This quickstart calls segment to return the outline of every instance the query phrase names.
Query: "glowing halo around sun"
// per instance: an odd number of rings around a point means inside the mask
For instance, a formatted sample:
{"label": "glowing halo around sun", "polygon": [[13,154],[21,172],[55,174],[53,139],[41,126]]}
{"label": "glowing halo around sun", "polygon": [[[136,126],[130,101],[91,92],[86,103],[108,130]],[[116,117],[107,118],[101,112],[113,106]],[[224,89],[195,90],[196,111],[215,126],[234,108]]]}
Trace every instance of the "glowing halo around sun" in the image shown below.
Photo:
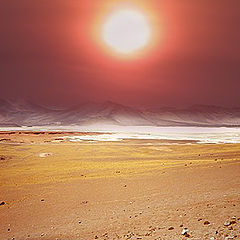
{"label": "glowing halo around sun", "polygon": [[117,52],[125,54],[129,54],[134,52],[144,47],[148,42],[150,38],[151,33],[150,28],[146,19],[142,13],[136,10],[124,9],[125,10],[120,10],[113,13],[106,21],[103,27],[103,36],[104,42],[114,49]]}

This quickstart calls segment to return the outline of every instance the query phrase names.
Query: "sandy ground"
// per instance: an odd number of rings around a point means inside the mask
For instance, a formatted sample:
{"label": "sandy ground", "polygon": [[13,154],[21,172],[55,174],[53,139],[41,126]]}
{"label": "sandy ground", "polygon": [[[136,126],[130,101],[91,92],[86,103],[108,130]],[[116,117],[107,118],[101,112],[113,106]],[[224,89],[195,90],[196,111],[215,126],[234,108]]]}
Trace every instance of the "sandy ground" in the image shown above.
{"label": "sandy ground", "polygon": [[[84,142],[72,143],[66,140],[62,141],[60,137],[67,134],[43,133],[33,134],[29,132],[1,132],[0,137],[0,240],[11,239],[57,239],[61,240],[122,239],[150,239],[157,240],[197,239],[240,239],[240,144],[199,144],[183,141],[131,140],[119,142]],[[81,133],[67,133],[76,135]]]}

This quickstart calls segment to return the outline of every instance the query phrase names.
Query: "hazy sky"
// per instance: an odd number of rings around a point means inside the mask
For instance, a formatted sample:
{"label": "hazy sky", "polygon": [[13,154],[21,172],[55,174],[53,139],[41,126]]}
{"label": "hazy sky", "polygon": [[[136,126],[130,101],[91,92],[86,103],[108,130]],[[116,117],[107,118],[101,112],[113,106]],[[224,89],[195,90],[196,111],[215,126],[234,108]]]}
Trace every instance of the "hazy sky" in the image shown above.
{"label": "hazy sky", "polygon": [[183,106],[195,104],[211,104],[229,106],[240,106],[240,0],[235,0],[145,0],[124,1],[125,5],[130,4],[142,9],[151,20],[154,35],[150,46],[135,56],[123,57],[116,54],[103,43],[100,30],[104,21],[104,16],[123,1],[102,0],[0,0],[0,98],[27,98],[42,103],[73,105],[85,101],[101,101],[110,100],[124,104],[130,105],[154,107],[163,106]]}

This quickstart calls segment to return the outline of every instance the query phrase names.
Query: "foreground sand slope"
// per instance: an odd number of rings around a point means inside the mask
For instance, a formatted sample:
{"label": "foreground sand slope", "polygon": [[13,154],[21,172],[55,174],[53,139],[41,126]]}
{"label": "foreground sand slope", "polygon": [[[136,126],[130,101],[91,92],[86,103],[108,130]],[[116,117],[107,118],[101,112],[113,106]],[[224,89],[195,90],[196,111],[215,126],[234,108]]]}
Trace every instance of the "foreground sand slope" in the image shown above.
{"label": "foreground sand slope", "polygon": [[[0,202],[5,202],[0,207],[0,239],[79,239],[83,240],[98,239],[214,239],[240,239],[240,144],[212,145],[186,144],[181,142],[168,145],[160,141],[148,141],[134,140],[115,143],[73,143],[58,140],[58,136],[36,136],[11,134],[0,138],[11,139],[0,143]],[[184,228],[189,229],[185,235],[181,234]]]}

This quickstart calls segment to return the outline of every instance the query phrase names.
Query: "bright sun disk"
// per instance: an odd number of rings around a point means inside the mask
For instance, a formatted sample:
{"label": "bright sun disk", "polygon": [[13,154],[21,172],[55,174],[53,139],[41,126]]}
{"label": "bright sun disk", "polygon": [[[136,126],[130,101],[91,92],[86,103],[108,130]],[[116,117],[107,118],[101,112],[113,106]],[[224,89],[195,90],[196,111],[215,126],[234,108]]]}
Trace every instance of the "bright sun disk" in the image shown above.
{"label": "bright sun disk", "polygon": [[140,12],[133,10],[121,10],[116,12],[110,16],[104,25],[103,32],[103,38],[106,43],[110,46],[117,51],[121,53],[128,54],[133,52],[143,47],[148,43],[150,36],[150,29],[148,24],[144,16]]}

